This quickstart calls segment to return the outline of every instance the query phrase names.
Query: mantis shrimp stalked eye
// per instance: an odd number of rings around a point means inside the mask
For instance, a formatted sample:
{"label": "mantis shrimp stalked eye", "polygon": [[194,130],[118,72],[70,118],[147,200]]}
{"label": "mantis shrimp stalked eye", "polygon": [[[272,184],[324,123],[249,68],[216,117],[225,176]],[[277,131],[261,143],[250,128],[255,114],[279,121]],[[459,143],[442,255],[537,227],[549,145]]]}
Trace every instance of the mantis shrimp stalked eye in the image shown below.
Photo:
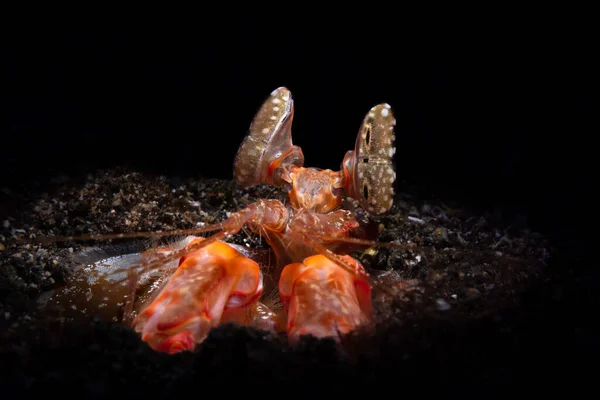
{"label": "mantis shrimp stalked eye", "polygon": [[284,183],[281,178],[282,168],[294,165],[300,168],[304,162],[304,157],[300,147],[292,145],[291,128],[294,112],[292,95],[288,89],[281,87],[272,92],[259,110],[250,127],[250,131],[240,146],[235,157],[234,166],[234,176],[236,183],[247,188],[262,183],[268,183],[279,187]]}
{"label": "mantis shrimp stalked eye", "polygon": [[353,151],[348,151],[342,164],[345,178],[345,188],[349,196],[359,201],[360,205],[371,213],[377,215],[386,213],[392,207],[394,198],[394,184],[396,177],[395,167],[393,159],[396,150],[394,144],[395,138],[394,129],[396,122],[390,106],[386,104],[381,104],[372,108],[365,117],[359,131]]}

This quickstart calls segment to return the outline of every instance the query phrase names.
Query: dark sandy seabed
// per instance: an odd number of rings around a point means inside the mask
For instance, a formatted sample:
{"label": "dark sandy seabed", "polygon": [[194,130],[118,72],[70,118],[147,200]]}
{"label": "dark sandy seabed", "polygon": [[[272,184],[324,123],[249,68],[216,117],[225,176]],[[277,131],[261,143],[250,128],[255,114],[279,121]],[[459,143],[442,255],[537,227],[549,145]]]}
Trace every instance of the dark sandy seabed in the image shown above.
{"label": "dark sandy seabed", "polygon": [[[354,254],[371,270],[394,271],[407,279],[419,279],[419,286],[398,293],[397,299],[384,301],[375,293],[377,322],[375,331],[359,332],[344,339],[345,352],[338,351],[332,341],[305,338],[296,349],[288,346],[285,336],[254,329],[227,325],[216,328],[196,351],[171,356],[152,351],[128,326],[94,315],[93,309],[85,318],[70,319],[41,307],[50,292],[60,288],[80,261],[75,256],[91,246],[101,249],[100,254],[115,255],[126,248],[148,249],[152,242],[147,239],[108,242],[72,241],[42,246],[34,241],[41,236],[165,230],[196,227],[199,222],[212,223],[259,198],[282,198],[282,193],[269,187],[237,189],[231,181],[179,179],[146,175],[122,169],[102,171],[81,180],[65,178],[48,184],[44,195],[4,193],[17,204],[0,223],[0,315],[3,394],[8,397],[57,391],[84,398],[123,394],[136,397],[171,397],[188,393],[205,397],[213,389],[227,395],[254,394],[280,396],[287,394],[366,391],[372,395],[383,391],[398,395],[410,390],[476,394],[482,384],[494,387],[533,381],[527,370],[544,368],[543,357],[547,349],[543,337],[548,325],[546,308],[535,299],[552,278],[548,271],[554,252],[545,237],[508,222],[440,203],[436,199],[411,197],[411,188],[402,188],[389,215],[377,219],[381,227],[380,241],[412,244],[407,249],[380,248]],[[231,241],[264,248],[262,240],[240,233]],[[17,241],[24,238],[31,240],[29,244]]]}

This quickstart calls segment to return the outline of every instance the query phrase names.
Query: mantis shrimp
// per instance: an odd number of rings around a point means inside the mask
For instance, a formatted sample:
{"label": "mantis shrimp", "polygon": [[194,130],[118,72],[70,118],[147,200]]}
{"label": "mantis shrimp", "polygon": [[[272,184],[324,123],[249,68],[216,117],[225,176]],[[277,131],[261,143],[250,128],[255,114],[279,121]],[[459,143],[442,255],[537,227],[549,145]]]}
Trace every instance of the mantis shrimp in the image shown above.
{"label": "mantis shrimp", "polygon": [[[127,276],[118,282],[129,282],[133,288],[141,276],[171,265],[173,272],[133,319],[132,327],[151,348],[171,354],[193,349],[206,338],[212,328],[229,321],[241,324],[252,324],[286,332],[290,341],[294,342],[304,335],[340,340],[342,336],[372,321],[372,287],[369,276],[362,264],[348,253],[374,244],[378,229],[371,229],[357,213],[359,208],[371,215],[383,215],[393,206],[395,174],[394,160],[395,120],[390,106],[384,103],[372,107],[362,121],[353,150],[346,152],[339,171],[304,167],[304,156],[300,147],[293,145],[291,132],[294,110],[292,95],[286,87],[280,87],[272,92],[259,109],[235,157],[232,173],[237,184],[247,188],[262,184],[272,185],[287,191],[289,203],[273,199],[261,199],[232,214],[222,222],[201,228],[167,232],[91,235],[87,239],[101,239],[179,234],[188,235],[180,244],[146,251],[140,261],[123,269]],[[247,227],[263,237],[275,255],[275,273],[279,278],[277,286],[281,308],[278,313],[261,302],[266,285],[261,267],[243,247],[224,241]],[[347,207],[345,201],[352,198],[360,207]],[[205,238],[192,234],[211,231],[217,232]],[[85,239],[81,237],[47,238],[51,240]]]}

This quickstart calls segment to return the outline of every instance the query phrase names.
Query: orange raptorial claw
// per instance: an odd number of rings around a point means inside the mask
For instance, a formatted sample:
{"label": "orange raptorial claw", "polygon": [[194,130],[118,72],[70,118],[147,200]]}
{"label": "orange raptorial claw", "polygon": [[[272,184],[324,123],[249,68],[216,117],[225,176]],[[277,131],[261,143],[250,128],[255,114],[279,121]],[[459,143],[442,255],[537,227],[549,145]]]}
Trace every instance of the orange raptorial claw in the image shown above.
{"label": "orange raptorial claw", "polygon": [[183,351],[189,350],[193,350],[196,344],[194,336],[192,332],[188,330],[184,330],[166,339],[158,345],[157,350],[166,352],[170,354],[174,354]]}
{"label": "orange raptorial claw", "polygon": [[[372,305],[371,300],[371,287],[367,281],[350,273],[321,254],[306,258],[302,263],[287,264],[282,273],[279,285],[280,296],[285,310],[288,316],[288,337],[294,343],[300,336],[310,334],[316,337],[331,337],[338,341],[341,334],[346,334],[371,320]],[[358,268],[363,269],[359,262],[350,256],[340,256]]]}
{"label": "orange raptorial claw", "polygon": [[[262,291],[262,274],[257,263],[243,255],[234,248],[223,242],[216,242],[191,253],[182,258],[179,266],[166,285],[158,295],[136,318],[133,323],[134,328],[152,348],[170,353],[193,349],[196,344],[204,340],[211,328],[217,325],[224,319],[235,320],[232,316],[238,310],[256,303]],[[196,238],[187,245],[191,246],[204,238]]]}

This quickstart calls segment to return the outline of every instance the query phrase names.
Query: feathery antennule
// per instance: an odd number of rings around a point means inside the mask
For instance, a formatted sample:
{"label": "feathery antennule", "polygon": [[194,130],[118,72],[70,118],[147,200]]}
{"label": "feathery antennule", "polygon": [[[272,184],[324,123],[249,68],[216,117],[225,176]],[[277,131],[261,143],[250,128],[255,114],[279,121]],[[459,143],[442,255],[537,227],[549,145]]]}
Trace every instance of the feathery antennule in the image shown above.
{"label": "feathery antennule", "polygon": [[412,247],[409,244],[392,242],[382,242],[371,240],[357,238],[341,236],[327,235],[316,232],[310,231],[311,232],[306,231],[305,233],[324,240],[342,242],[361,245],[381,247],[392,248],[402,248],[407,249]]}
{"label": "feathery antennule", "polygon": [[193,235],[217,230],[226,228],[229,225],[224,222],[219,223],[199,228],[181,229],[177,230],[161,231],[131,232],[124,233],[94,234],[87,234],[72,236],[51,236],[43,237],[37,240],[43,245],[45,245],[57,242],[72,241],[97,240],[125,239],[134,238],[162,237],[180,235]]}
{"label": "feathery antennule", "polygon": [[[250,221],[257,216],[257,206],[250,206],[233,214],[223,222],[203,228],[198,228],[203,231],[212,230],[215,226],[223,230],[216,233],[200,242],[189,244],[182,249],[176,250],[167,254],[155,253],[143,262],[132,265],[124,270],[122,269],[114,272],[119,273],[126,272],[135,274],[139,276],[144,273],[152,271],[160,268],[167,263],[178,259],[189,253],[196,251],[217,241],[227,238],[236,234]],[[168,233],[179,232],[189,232],[192,230],[182,230],[178,231],[171,231]],[[116,283],[122,283],[130,278],[124,278]]]}
{"label": "feathery antennule", "polygon": [[367,279],[373,288],[378,290],[388,295],[393,296],[397,295],[396,291],[386,285],[381,279],[372,276],[365,271],[359,270],[335,253],[328,249],[313,238],[316,237],[322,238],[326,237],[330,240],[338,240],[351,243],[371,245],[380,245],[384,247],[394,247],[409,248],[409,246],[405,244],[395,243],[385,243],[366,240],[356,238],[338,237],[310,233],[306,232],[299,232],[298,235],[312,247],[321,254],[347,271],[354,275]]}
{"label": "feathery antennule", "polygon": [[306,233],[299,232],[294,234],[298,236],[298,239],[304,241],[318,252],[350,273],[356,276],[359,276],[366,279],[369,279],[369,275],[366,271],[362,271],[358,269],[354,266],[332,251],[328,249]]}

